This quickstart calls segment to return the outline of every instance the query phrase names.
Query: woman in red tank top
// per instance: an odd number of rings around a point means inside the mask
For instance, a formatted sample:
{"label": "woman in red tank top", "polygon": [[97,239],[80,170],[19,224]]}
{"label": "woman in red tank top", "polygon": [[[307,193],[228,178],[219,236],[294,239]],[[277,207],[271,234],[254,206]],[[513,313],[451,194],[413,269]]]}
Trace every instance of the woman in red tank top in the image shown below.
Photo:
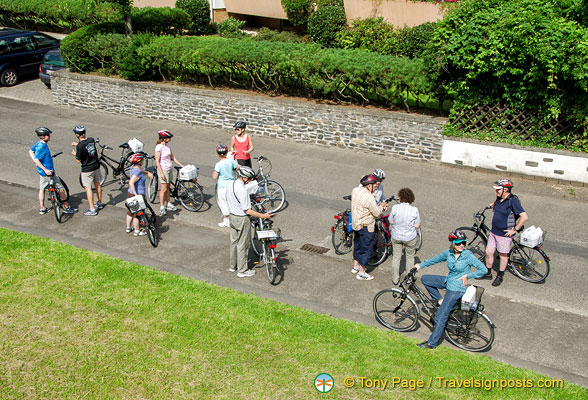
{"label": "woman in red tank top", "polygon": [[235,130],[235,134],[231,140],[231,152],[234,152],[234,158],[238,163],[239,165],[251,167],[251,158],[250,154],[254,149],[251,137],[245,133],[246,123],[242,121],[238,121],[234,126]]}

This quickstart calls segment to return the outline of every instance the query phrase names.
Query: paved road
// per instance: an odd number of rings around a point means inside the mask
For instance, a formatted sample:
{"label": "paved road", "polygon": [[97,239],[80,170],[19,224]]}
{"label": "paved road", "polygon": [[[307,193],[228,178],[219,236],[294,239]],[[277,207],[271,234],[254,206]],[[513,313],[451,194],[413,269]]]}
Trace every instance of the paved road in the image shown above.
{"label": "paved road", "polygon": [[[357,282],[350,273],[349,256],[315,255],[298,250],[305,242],[329,248],[331,217],[348,204],[340,197],[348,194],[362,174],[376,167],[382,168],[389,174],[384,186],[389,194],[406,185],[414,189],[423,220],[424,244],[419,256],[424,259],[446,248],[446,233],[457,226],[470,224],[473,212],[492,200],[491,183],[497,175],[480,172],[256,137],[254,154],[264,154],[274,161],[273,178],[283,184],[287,191],[288,207],[275,218],[286,239],[280,246],[281,258],[287,265],[283,283],[271,288],[262,273],[248,280],[239,280],[225,271],[227,231],[216,227],[220,217],[213,198],[213,182],[210,176],[216,157],[214,150],[216,143],[229,141],[232,132],[149,120],[0,99],[2,156],[0,160],[0,180],[25,186],[2,185],[0,220],[2,225],[53,237],[66,242],[139,261],[144,264],[270,297],[322,312],[372,324],[371,300],[376,292],[390,284],[390,265],[386,263],[374,272],[376,279],[370,282]],[[176,134],[171,146],[181,162],[193,162],[198,166],[209,202],[200,213],[176,212],[164,221],[162,242],[158,250],[151,249],[146,239],[138,254],[128,254],[132,241],[145,239],[128,237],[122,232],[124,213],[120,202],[124,196],[115,182],[106,187],[106,197],[111,205],[95,219],[78,215],[63,225],[57,225],[50,216],[38,217],[34,189],[38,180],[26,151],[34,140],[34,127],[48,125],[55,133],[50,144],[54,151],[68,150],[73,137],[72,128],[77,123],[85,123],[91,135],[114,147],[134,136],[145,142],[147,151],[154,146],[154,132],[165,127]],[[496,344],[488,355],[513,364],[531,368],[588,386],[587,362],[588,298],[584,268],[588,258],[586,221],[587,189],[520,179],[515,179],[516,189],[533,221],[549,232],[545,248],[552,259],[552,272],[544,286],[528,284],[509,275],[502,286],[493,289],[485,280],[487,311],[498,326]],[[78,167],[69,156],[61,156],[56,163],[57,169],[76,193]],[[424,325],[415,335],[424,338],[430,332]],[[35,93],[35,81],[30,81],[25,89]],[[0,96],[16,96],[0,87]],[[79,190],[74,197],[86,205]],[[432,267],[431,272],[443,272],[443,267]]]}

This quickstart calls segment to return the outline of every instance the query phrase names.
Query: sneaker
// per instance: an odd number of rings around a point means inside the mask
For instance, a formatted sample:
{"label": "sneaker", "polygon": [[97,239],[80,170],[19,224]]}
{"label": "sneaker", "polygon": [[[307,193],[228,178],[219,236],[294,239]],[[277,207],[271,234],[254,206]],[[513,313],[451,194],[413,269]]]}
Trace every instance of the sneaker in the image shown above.
{"label": "sneaker", "polygon": [[64,207],[63,209],[63,213],[66,214],[73,214],[77,212],[78,210],[78,209],[71,207]]}
{"label": "sneaker", "polygon": [[161,206],[160,209],[160,216],[165,216],[167,213],[166,208],[165,206]]}
{"label": "sneaker", "polygon": [[235,272],[237,271],[237,267],[235,266],[233,266],[229,268],[228,271],[231,272]]}
{"label": "sneaker", "polygon": [[126,233],[130,233],[133,232],[133,227],[126,227],[125,231]]}
{"label": "sneaker", "polygon": [[359,268],[355,267],[353,267],[351,271],[353,274],[357,274],[359,272]]}
{"label": "sneaker", "polygon": [[140,231],[135,230],[134,232],[134,236],[142,236],[146,235],[146,231],[144,230],[138,230]]}
{"label": "sneaker", "polygon": [[42,208],[44,209],[39,209],[39,214],[42,215],[43,215],[49,212],[51,210],[48,208]]}
{"label": "sneaker", "polygon": [[253,270],[248,270],[244,272],[238,272],[237,275],[239,278],[246,277],[250,277],[255,275],[255,271]]}
{"label": "sneaker", "polygon": [[356,279],[361,280],[372,280],[374,277],[372,275],[368,275],[370,274],[363,272],[365,273],[359,273],[356,275]]}
{"label": "sneaker", "polygon": [[173,203],[167,203],[166,209],[170,211],[177,211],[177,207],[172,204]]}
{"label": "sneaker", "polygon": [[96,208],[98,211],[101,210],[105,207],[105,204],[100,202],[97,202],[96,204]]}
{"label": "sneaker", "polygon": [[[86,216],[94,216],[98,215],[98,214],[97,210],[93,209],[89,209],[82,213]],[[64,211],[65,213],[65,210]]]}

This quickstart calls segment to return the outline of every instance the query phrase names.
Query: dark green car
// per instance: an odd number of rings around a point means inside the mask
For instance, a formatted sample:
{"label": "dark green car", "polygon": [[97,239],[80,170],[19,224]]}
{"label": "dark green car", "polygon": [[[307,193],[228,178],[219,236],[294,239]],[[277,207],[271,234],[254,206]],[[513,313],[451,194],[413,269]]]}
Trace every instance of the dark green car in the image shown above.
{"label": "dark green car", "polygon": [[60,54],[60,50],[52,50],[47,52],[44,57],[39,69],[39,77],[42,82],[49,88],[51,88],[51,79],[49,71],[52,71],[66,68],[65,63]]}

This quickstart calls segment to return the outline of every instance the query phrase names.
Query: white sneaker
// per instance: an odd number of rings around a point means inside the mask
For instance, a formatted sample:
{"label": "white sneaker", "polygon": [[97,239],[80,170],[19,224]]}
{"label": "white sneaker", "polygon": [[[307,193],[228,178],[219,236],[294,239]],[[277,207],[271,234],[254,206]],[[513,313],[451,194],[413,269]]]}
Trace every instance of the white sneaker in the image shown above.
{"label": "white sneaker", "polygon": [[245,277],[249,277],[254,276],[256,272],[253,270],[248,270],[244,272],[238,272],[237,275],[240,278]]}
{"label": "white sneaker", "polygon": [[373,276],[369,274],[364,272],[365,273],[359,273],[356,275],[356,279],[361,280],[371,280],[375,278]]}
{"label": "white sneaker", "polygon": [[167,214],[166,207],[164,206],[160,206],[160,216],[165,216]]}
{"label": "white sneaker", "polygon": [[227,270],[230,272],[235,272],[237,271],[237,267],[235,266],[233,267],[231,267]]}
{"label": "white sneaker", "polygon": [[359,272],[359,268],[355,267],[353,267],[351,271],[353,274],[357,274]]}
{"label": "white sneaker", "polygon": [[177,207],[172,204],[173,203],[167,203],[166,209],[170,211],[177,211]]}

